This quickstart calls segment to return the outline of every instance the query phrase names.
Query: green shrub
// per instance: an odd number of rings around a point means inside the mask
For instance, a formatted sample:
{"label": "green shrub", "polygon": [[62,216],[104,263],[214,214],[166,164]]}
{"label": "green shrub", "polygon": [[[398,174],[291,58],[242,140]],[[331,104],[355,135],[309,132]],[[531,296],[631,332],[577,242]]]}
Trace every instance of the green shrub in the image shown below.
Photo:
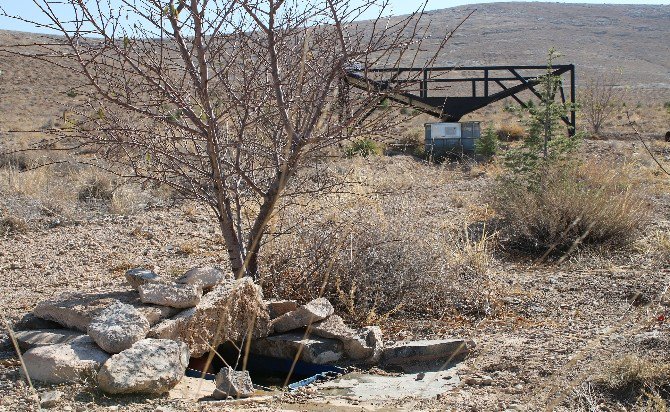
{"label": "green shrub", "polygon": [[577,151],[581,141],[581,136],[567,137],[560,120],[571,109],[569,105],[555,101],[559,79],[552,75],[551,63],[556,54],[552,50],[549,54],[547,73],[542,78],[537,90],[542,98],[536,106],[527,109],[528,116],[522,121],[526,126],[527,136],[521,145],[509,150],[504,157],[505,172],[501,175],[497,186],[495,208],[505,224],[508,239],[518,247],[543,253],[566,252],[582,243],[624,245],[630,243],[646,219],[647,207],[626,177],[600,164],[578,160]]}
{"label": "green shrub", "polygon": [[497,134],[492,125],[489,125],[486,129],[484,133],[477,141],[475,147],[475,153],[488,159],[492,157],[497,153],[498,143],[498,138]]}
{"label": "green shrub", "polygon": [[345,155],[348,157],[360,156],[366,158],[370,156],[380,155],[382,151],[381,147],[377,143],[370,139],[366,138],[352,142],[354,143],[345,150]]}

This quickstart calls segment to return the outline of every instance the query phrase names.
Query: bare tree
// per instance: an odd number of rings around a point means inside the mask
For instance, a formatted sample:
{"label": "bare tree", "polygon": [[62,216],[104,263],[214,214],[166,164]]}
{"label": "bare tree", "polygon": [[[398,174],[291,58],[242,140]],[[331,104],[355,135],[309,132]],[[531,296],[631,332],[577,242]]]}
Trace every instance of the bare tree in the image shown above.
{"label": "bare tree", "polygon": [[592,77],[586,81],[584,87],[580,90],[581,100],[580,98],[581,110],[585,119],[591,128],[594,134],[599,134],[602,128],[615,114],[622,106],[624,98],[624,89],[620,88],[621,71],[611,71],[609,72],[602,72]]}
{"label": "bare tree", "polygon": [[[398,67],[403,64],[430,65],[449,37],[449,32],[430,37],[431,25],[421,23],[422,11],[400,18],[383,18],[388,1],[306,0],[120,0],[115,8],[107,2],[68,1],[68,11],[48,0],[33,0],[50,22],[44,26],[60,33],[39,45],[40,53],[9,47],[3,52],[21,54],[70,68],[84,77],[87,100],[70,119],[71,130],[53,130],[72,148],[91,147],[97,156],[87,159],[120,175],[169,186],[184,197],[210,206],[224,239],[232,269],[239,276],[258,274],[257,257],[269,222],[282,196],[292,196],[288,184],[301,168],[318,158],[324,149],[351,136],[387,126],[378,122],[362,121],[385,95],[397,89],[374,87],[353,93],[346,85],[346,76],[353,64],[360,73],[372,67]],[[420,49],[422,42],[430,38],[434,52],[429,55]],[[376,11],[376,20],[358,24],[361,15]],[[395,87],[406,87],[414,80],[408,79]],[[295,189],[318,191],[320,187],[300,188]]]}

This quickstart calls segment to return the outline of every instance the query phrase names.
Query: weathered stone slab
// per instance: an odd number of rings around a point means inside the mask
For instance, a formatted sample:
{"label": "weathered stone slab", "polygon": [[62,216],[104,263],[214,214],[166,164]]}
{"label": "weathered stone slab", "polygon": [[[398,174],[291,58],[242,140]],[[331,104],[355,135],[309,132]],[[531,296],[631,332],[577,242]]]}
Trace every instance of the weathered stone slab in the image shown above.
{"label": "weathered stone slab", "polygon": [[166,392],[173,388],[180,381],[183,376],[189,361],[189,351],[187,346],[183,343],[162,339],[145,339],[136,343],[130,348],[109,358],[100,369],[97,378],[99,386],[105,392],[114,394],[129,393],[139,393],[158,394]]}
{"label": "weathered stone slab", "polygon": [[214,390],[216,389],[216,385],[214,381],[203,379],[184,376],[180,382],[168,392],[167,396],[169,399],[198,400],[205,398],[211,398]]}
{"label": "weathered stone slab", "polygon": [[330,315],[327,319],[313,323],[310,328],[311,333],[322,337],[341,340],[344,341],[353,339],[357,337],[357,331],[345,324],[342,318],[337,315]]}
{"label": "weathered stone slab", "polygon": [[140,300],[144,303],[154,304],[182,309],[196,306],[200,301],[202,294],[202,290],[198,285],[182,284],[168,284],[149,283],[139,286],[138,290],[140,295]]}
{"label": "weathered stone slab", "polygon": [[162,321],[151,328],[147,335],[148,338],[164,339],[179,340],[179,337],[182,330],[191,317],[195,314],[196,308],[190,308],[185,310],[184,310],[173,317]]}
{"label": "weathered stone slab", "polygon": [[250,330],[253,338],[267,336],[269,317],[266,306],[262,299],[261,289],[249,278],[244,277],[231,283],[223,283],[218,285],[210,292],[203,296],[202,300],[195,308],[188,310],[169,320],[162,323],[150,331],[150,336],[158,336],[178,340],[188,344],[192,356],[199,357],[210,351],[210,347],[216,347],[226,341],[240,342]]}
{"label": "weathered stone slab", "polygon": [[151,270],[142,268],[134,268],[125,272],[125,277],[128,282],[133,288],[137,290],[139,286],[143,285],[147,283],[158,282],[162,282],[163,280],[159,275],[155,273]]}
{"label": "weathered stone slab", "polygon": [[212,266],[205,266],[201,267],[196,267],[189,270],[180,277],[175,280],[176,283],[185,284],[198,285],[204,290],[209,290],[218,284],[224,282],[231,282],[235,279],[231,273],[224,273],[220,268]]}
{"label": "weathered stone slab", "polygon": [[333,307],[327,299],[323,298],[319,298],[311,301],[306,304],[299,307],[295,310],[280,316],[272,321],[272,327],[275,332],[281,333],[301,328],[324,319],[332,315],[334,311]]}
{"label": "weathered stone slab", "polygon": [[118,353],[129,348],[137,341],[144,339],[151,326],[148,321],[134,306],[117,301],[98,312],[93,318],[88,327],[88,335],[105,351],[111,353]]}
{"label": "weathered stone slab", "polygon": [[53,299],[39,303],[33,311],[34,315],[40,318],[56,322],[62,326],[86,332],[91,319],[100,311],[116,301],[120,301],[134,306],[144,315],[151,325],[156,324],[161,320],[177,314],[179,309],[163,306],[143,304],[140,300],[136,291],[111,291],[109,292],[83,293],[65,293]]}
{"label": "weathered stone slab", "polygon": [[63,328],[63,326],[53,321],[43,319],[38,317],[31,313],[26,313],[19,321],[14,324],[13,329],[16,331],[41,330],[44,329],[59,329]]}
{"label": "weathered stone slab", "polygon": [[83,333],[76,331],[65,329],[43,329],[39,330],[16,331],[14,334],[20,349],[24,352],[36,347],[53,345],[58,344],[67,344],[80,337],[85,336]]}
{"label": "weathered stone slab", "polygon": [[310,330],[311,334],[327,338],[339,340],[343,344],[344,352],[347,358],[357,361],[367,361],[373,363],[378,361],[380,356],[383,345],[381,329],[375,326],[370,326],[358,331],[346,325],[340,316],[336,315],[331,315],[327,319],[312,324]]}
{"label": "weathered stone slab", "polygon": [[336,362],[343,358],[343,352],[342,343],[338,340],[312,336],[304,338],[304,332],[292,332],[287,334],[276,335],[253,341],[251,347],[251,353],[267,356],[288,359],[294,359],[300,350],[300,360],[310,363],[320,364],[324,364]]}
{"label": "weathered stone slab", "polygon": [[254,388],[248,371],[238,371],[224,366],[218,373],[215,378],[216,388],[213,393],[214,398],[219,399],[227,399],[228,397],[239,398],[246,398],[252,396],[254,392]]}
{"label": "weathered stone slab", "polygon": [[385,367],[398,367],[402,369],[410,368],[420,363],[445,363],[455,360],[459,360],[475,347],[475,341],[459,339],[446,339],[444,340],[425,340],[417,341],[399,342],[391,346],[384,348],[381,358],[382,365]]}
{"label": "weathered stone slab", "polygon": [[271,299],[271,300],[266,301],[270,315],[270,319],[274,319],[287,313],[297,309],[298,305],[296,301],[290,300]]}
{"label": "weathered stone slab", "polygon": [[31,379],[51,383],[75,382],[88,377],[93,377],[104,362],[110,357],[103,351],[89,338],[85,336],[76,339],[68,344],[61,344],[37,347],[29,350],[23,355],[24,364]]}

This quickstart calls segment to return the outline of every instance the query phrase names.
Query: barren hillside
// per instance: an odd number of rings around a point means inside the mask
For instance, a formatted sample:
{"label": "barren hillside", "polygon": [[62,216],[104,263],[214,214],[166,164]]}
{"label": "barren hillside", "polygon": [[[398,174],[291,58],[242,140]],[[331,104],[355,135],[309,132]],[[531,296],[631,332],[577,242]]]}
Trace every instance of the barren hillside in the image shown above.
{"label": "barren hillside", "polygon": [[[442,65],[543,64],[549,47],[554,47],[564,55],[560,62],[576,63],[578,81],[600,70],[609,69],[622,69],[623,82],[632,89],[631,98],[634,103],[662,103],[670,99],[670,6],[634,5],[607,5],[509,2],[466,6],[429,11],[426,23],[432,27],[431,32],[438,37],[453,29],[459,21],[475,8],[474,13],[454,35],[445,52],[436,63]],[[12,129],[38,128],[47,126],[61,117],[64,106],[73,101],[65,94],[78,83],[71,72],[34,61],[27,61],[12,55],[4,55],[0,60],[0,135]],[[0,30],[0,45],[33,43],[42,41],[45,36],[33,34]]]}

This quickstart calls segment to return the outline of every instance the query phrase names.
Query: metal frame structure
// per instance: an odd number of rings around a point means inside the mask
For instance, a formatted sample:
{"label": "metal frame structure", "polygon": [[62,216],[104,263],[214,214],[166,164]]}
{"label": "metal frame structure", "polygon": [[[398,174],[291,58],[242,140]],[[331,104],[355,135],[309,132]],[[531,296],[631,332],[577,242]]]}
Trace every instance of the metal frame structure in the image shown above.
{"label": "metal frame structure", "polygon": [[[385,98],[414,107],[420,111],[436,117],[445,122],[455,122],[460,120],[463,116],[504,98],[511,97],[524,108],[528,106],[516,94],[528,90],[541,99],[541,95],[535,88],[541,81],[547,70],[547,66],[524,65],[508,66],[473,66],[414,68],[408,67],[383,69],[347,70],[345,80],[350,86],[365,90],[373,90],[384,93]],[[573,64],[552,66],[551,74],[560,78],[559,88],[560,98],[564,104],[568,98],[572,106],[569,115],[561,118],[568,127],[569,134],[573,135],[576,129],[575,108],[576,95],[575,88],[575,68]],[[459,83],[471,83],[471,96],[449,96],[449,85]],[[566,73],[569,77],[569,96],[566,97],[563,78]],[[463,72],[477,72],[481,75],[466,77],[452,77]],[[437,96],[433,94],[443,91],[448,95]],[[533,73],[523,75],[519,71]],[[389,79],[384,79],[383,75],[390,75]],[[446,84],[440,88],[435,85]],[[403,74],[410,79],[403,79]]]}

